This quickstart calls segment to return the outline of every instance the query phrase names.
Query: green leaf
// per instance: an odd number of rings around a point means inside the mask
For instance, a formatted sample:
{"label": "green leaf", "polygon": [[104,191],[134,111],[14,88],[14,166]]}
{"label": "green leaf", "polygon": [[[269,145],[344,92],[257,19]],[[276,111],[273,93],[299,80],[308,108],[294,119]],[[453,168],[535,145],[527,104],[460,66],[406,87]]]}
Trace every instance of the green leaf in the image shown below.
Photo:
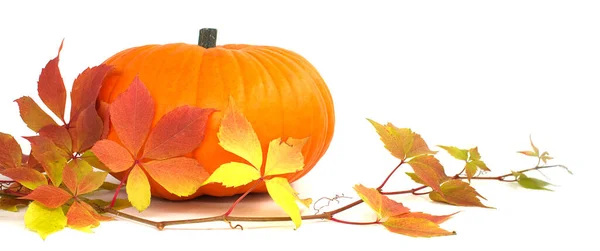
{"label": "green leaf", "polygon": [[406,176],[407,175],[415,182],[419,184],[426,185],[425,182],[424,182],[414,173],[410,172],[406,172]]}
{"label": "green leaf", "polygon": [[545,187],[553,184],[547,182],[539,179],[533,178],[531,178],[522,173],[520,173],[517,180],[518,184],[525,188],[539,190],[541,190],[554,191]]}
{"label": "green leaf", "polygon": [[459,160],[467,160],[469,151],[464,149],[460,149],[460,148],[453,146],[449,146],[439,145],[437,146],[447,151],[450,155]]}
{"label": "green leaf", "polygon": [[67,219],[63,211],[62,207],[51,209],[44,206],[37,202],[30,203],[26,212],[24,216],[25,226],[29,229],[38,233],[41,238],[45,240],[47,236],[51,234],[59,231],[65,228],[67,224]]}
{"label": "green leaf", "polygon": [[472,162],[467,162],[465,166],[465,170],[467,175],[467,178],[470,184],[470,182],[472,177],[476,174],[477,170],[477,165]]}

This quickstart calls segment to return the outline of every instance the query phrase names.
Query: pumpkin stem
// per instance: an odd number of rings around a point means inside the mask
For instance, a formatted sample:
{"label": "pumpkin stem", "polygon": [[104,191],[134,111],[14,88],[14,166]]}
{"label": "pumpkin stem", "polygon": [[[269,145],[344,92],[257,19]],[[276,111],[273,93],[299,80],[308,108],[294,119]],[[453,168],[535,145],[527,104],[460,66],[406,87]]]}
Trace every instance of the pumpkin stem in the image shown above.
{"label": "pumpkin stem", "polygon": [[217,33],[217,29],[211,28],[201,28],[199,32],[199,36],[198,45],[207,49],[212,48],[216,46]]}

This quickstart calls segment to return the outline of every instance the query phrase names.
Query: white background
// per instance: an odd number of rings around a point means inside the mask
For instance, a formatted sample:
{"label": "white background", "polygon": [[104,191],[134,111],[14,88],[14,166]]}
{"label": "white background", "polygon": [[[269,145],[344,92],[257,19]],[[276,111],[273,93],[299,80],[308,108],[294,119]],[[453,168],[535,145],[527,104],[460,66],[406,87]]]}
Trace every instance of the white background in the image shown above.
{"label": "white background", "polygon": [[[432,203],[425,197],[393,196],[414,210],[441,214],[463,211],[441,226],[459,232],[455,237],[413,238],[390,233],[381,226],[352,226],[329,222],[307,221],[295,232],[292,224],[244,224],[246,231],[229,230],[224,223],[183,226],[162,231],[124,220],[104,223],[91,234],[67,230],[49,236],[46,241],[24,228],[22,213],[0,212],[0,247],[7,250],[12,247],[123,249],[131,247],[237,250],[243,249],[304,250],[367,248],[406,250],[445,248],[452,250],[555,248],[593,249],[592,234],[597,227],[597,207],[590,204],[597,199],[597,157],[600,138],[598,117],[600,68],[600,7],[596,1],[281,1],[162,1],[1,1],[0,6],[0,131],[20,137],[32,134],[19,117],[15,99],[24,95],[36,96],[37,79],[41,69],[56,53],[61,39],[66,38],[59,64],[68,89],[76,75],[86,67],[95,65],[122,49],[143,44],[181,42],[196,43],[198,28],[211,27],[219,29],[218,44],[239,43],[274,45],[298,52],[317,67],[331,90],[336,110],[336,130],[330,149],[314,170],[294,185],[302,196],[315,198],[343,193],[356,199],[351,187],[357,183],[376,187],[397,162],[383,147],[367,118],[411,128],[422,135],[432,148],[439,144],[454,145],[465,148],[477,146],[494,175],[531,167],[536,162],[515,152],[529,149],[529,134],[540,148],[556,158],[551,163],[568,165],[575,175],[559,170],[545,172],[557,186],[553,192],[527,190],[508,183],[474,182],[475,188],[489,200],[483,202],[498,209],[459,208]],[[172,203],[155,199],[143,216],[156,220],[177,219],[220,214],[233,199],[201,198],[190,202]],[[233,212],[238,215],[284,215],[266,196],[252,196]],[[350,220],[367,220],[373,218],[367,208],[362,205],[340,216]],[[450,174],[460,170],[460,163],[442,152],[438,156]],[[400,173],[392,182],[392,188],[403,189],[415,186]],[[18,138],[25,152],[29,150],[25,141]]]}

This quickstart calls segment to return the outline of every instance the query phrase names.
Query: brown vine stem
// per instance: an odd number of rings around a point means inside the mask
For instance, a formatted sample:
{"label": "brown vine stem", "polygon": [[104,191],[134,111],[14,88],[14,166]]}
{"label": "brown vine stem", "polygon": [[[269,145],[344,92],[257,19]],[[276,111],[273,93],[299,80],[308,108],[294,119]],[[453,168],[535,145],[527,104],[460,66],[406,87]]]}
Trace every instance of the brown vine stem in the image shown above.
{"label": "brown vine stem", "polygon": [[[263,217],[241,216],[231,216],[224,214],[216,216],[192,219],[165,221],[153,221],[118,211],[111,208],[105,208],[93,205],[99,212],[103,212],[134,221],[155,227],[160,230],[168,226],[187,224],[203,223],[221,221],[229,222],[233,221],[248,222],[266,222],[291,221],[291,217]],[[359,199],[340,208],[313,215],[306,215],[302,216],[302,220],[329,220],[340,223],[360,225],[377,224],[377,222],[350,222],[335,218],[332,216],[350,209],[364,202]],[[415,188],[400,191],[380,192],[385,195],[411,194],[416,195],[421,195],[428,194],[428,192],[418,192],[428,187],[423,185]],[[511,173],[503,175],[490,177],[472,177],[471,179],[485,180],[514,181],[504,179],[513,175],[512,171]],[[568,170],[564,165],[551,165],[547,166],[539,166],[515,172],[517,173],[523,173],[536,170],[558,167],[564,168]],[[464,179],[468,178],[458,174],[451,177],[451,179]],[[399,165],[391,172],[395,172],[401,165]],[[390,179],[386,179],[385,182]]]}

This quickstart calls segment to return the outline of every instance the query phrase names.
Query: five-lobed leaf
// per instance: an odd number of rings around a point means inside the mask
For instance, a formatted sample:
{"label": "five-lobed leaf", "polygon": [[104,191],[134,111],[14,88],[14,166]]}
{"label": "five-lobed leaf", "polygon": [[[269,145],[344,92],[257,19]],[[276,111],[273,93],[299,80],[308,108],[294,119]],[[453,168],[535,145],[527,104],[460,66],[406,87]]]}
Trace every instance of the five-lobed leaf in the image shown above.
{"label": "five-lobed leaf", "polygon": [[13,168],[21,166],[22,162],[22,150],[20,146],[13,136],[9,134],[1,133],[0,131],[0,169],[5,168]]}
{"label": "five-lobed leaf", "polygon": [[268,193],[275,202],[277,204],[289,215],[295,225],[295,229],[298,229],[301,225],[302,220],[300,210],[297,204],[299,202],[307,207],[312,203],[312,199],[302,199],[298,197],[298,193],[292,188],[287,179],[280,177],[275,177],[265,181]]}
{"label": "five-lobed leaf", "polygon": [[27,126],[29,128],[33,131],[36,132],[48,125],[59,125],[43,110],[31,97],[27,96],[23,96],[15,100],[19,108],[20,117]]}
{"label": "five-lobed leaf", "polygon": [[386,219],[389,217],[407,213],[411,210],[406,207],[401,203],[397,202],[382,194],[374,188],[368,188],[361,184],[354,185],[354,189],[362,200],[373,209],[376,213],[379,219]]}
{"label": "five-lobed leaf", "polygon": [[59,231],[63,229],[67,226],[67,219],[61,207],[54,208],[50,208],[46,207],[40,203],[34,201],[29,204],[24,216],[25,226],[29,229],[38,233],[42,239],[46,239],[47,236],[51,234]]}
{"label": "five-lobed leaf", "polygon": [[432,237],[452,235],[456,234],[455,232],[451,232],[443,229],[437,224],[428,219],[424,218],[406,217],[392,217],[382,223],[389,231],[396,233],[414,237]]}

